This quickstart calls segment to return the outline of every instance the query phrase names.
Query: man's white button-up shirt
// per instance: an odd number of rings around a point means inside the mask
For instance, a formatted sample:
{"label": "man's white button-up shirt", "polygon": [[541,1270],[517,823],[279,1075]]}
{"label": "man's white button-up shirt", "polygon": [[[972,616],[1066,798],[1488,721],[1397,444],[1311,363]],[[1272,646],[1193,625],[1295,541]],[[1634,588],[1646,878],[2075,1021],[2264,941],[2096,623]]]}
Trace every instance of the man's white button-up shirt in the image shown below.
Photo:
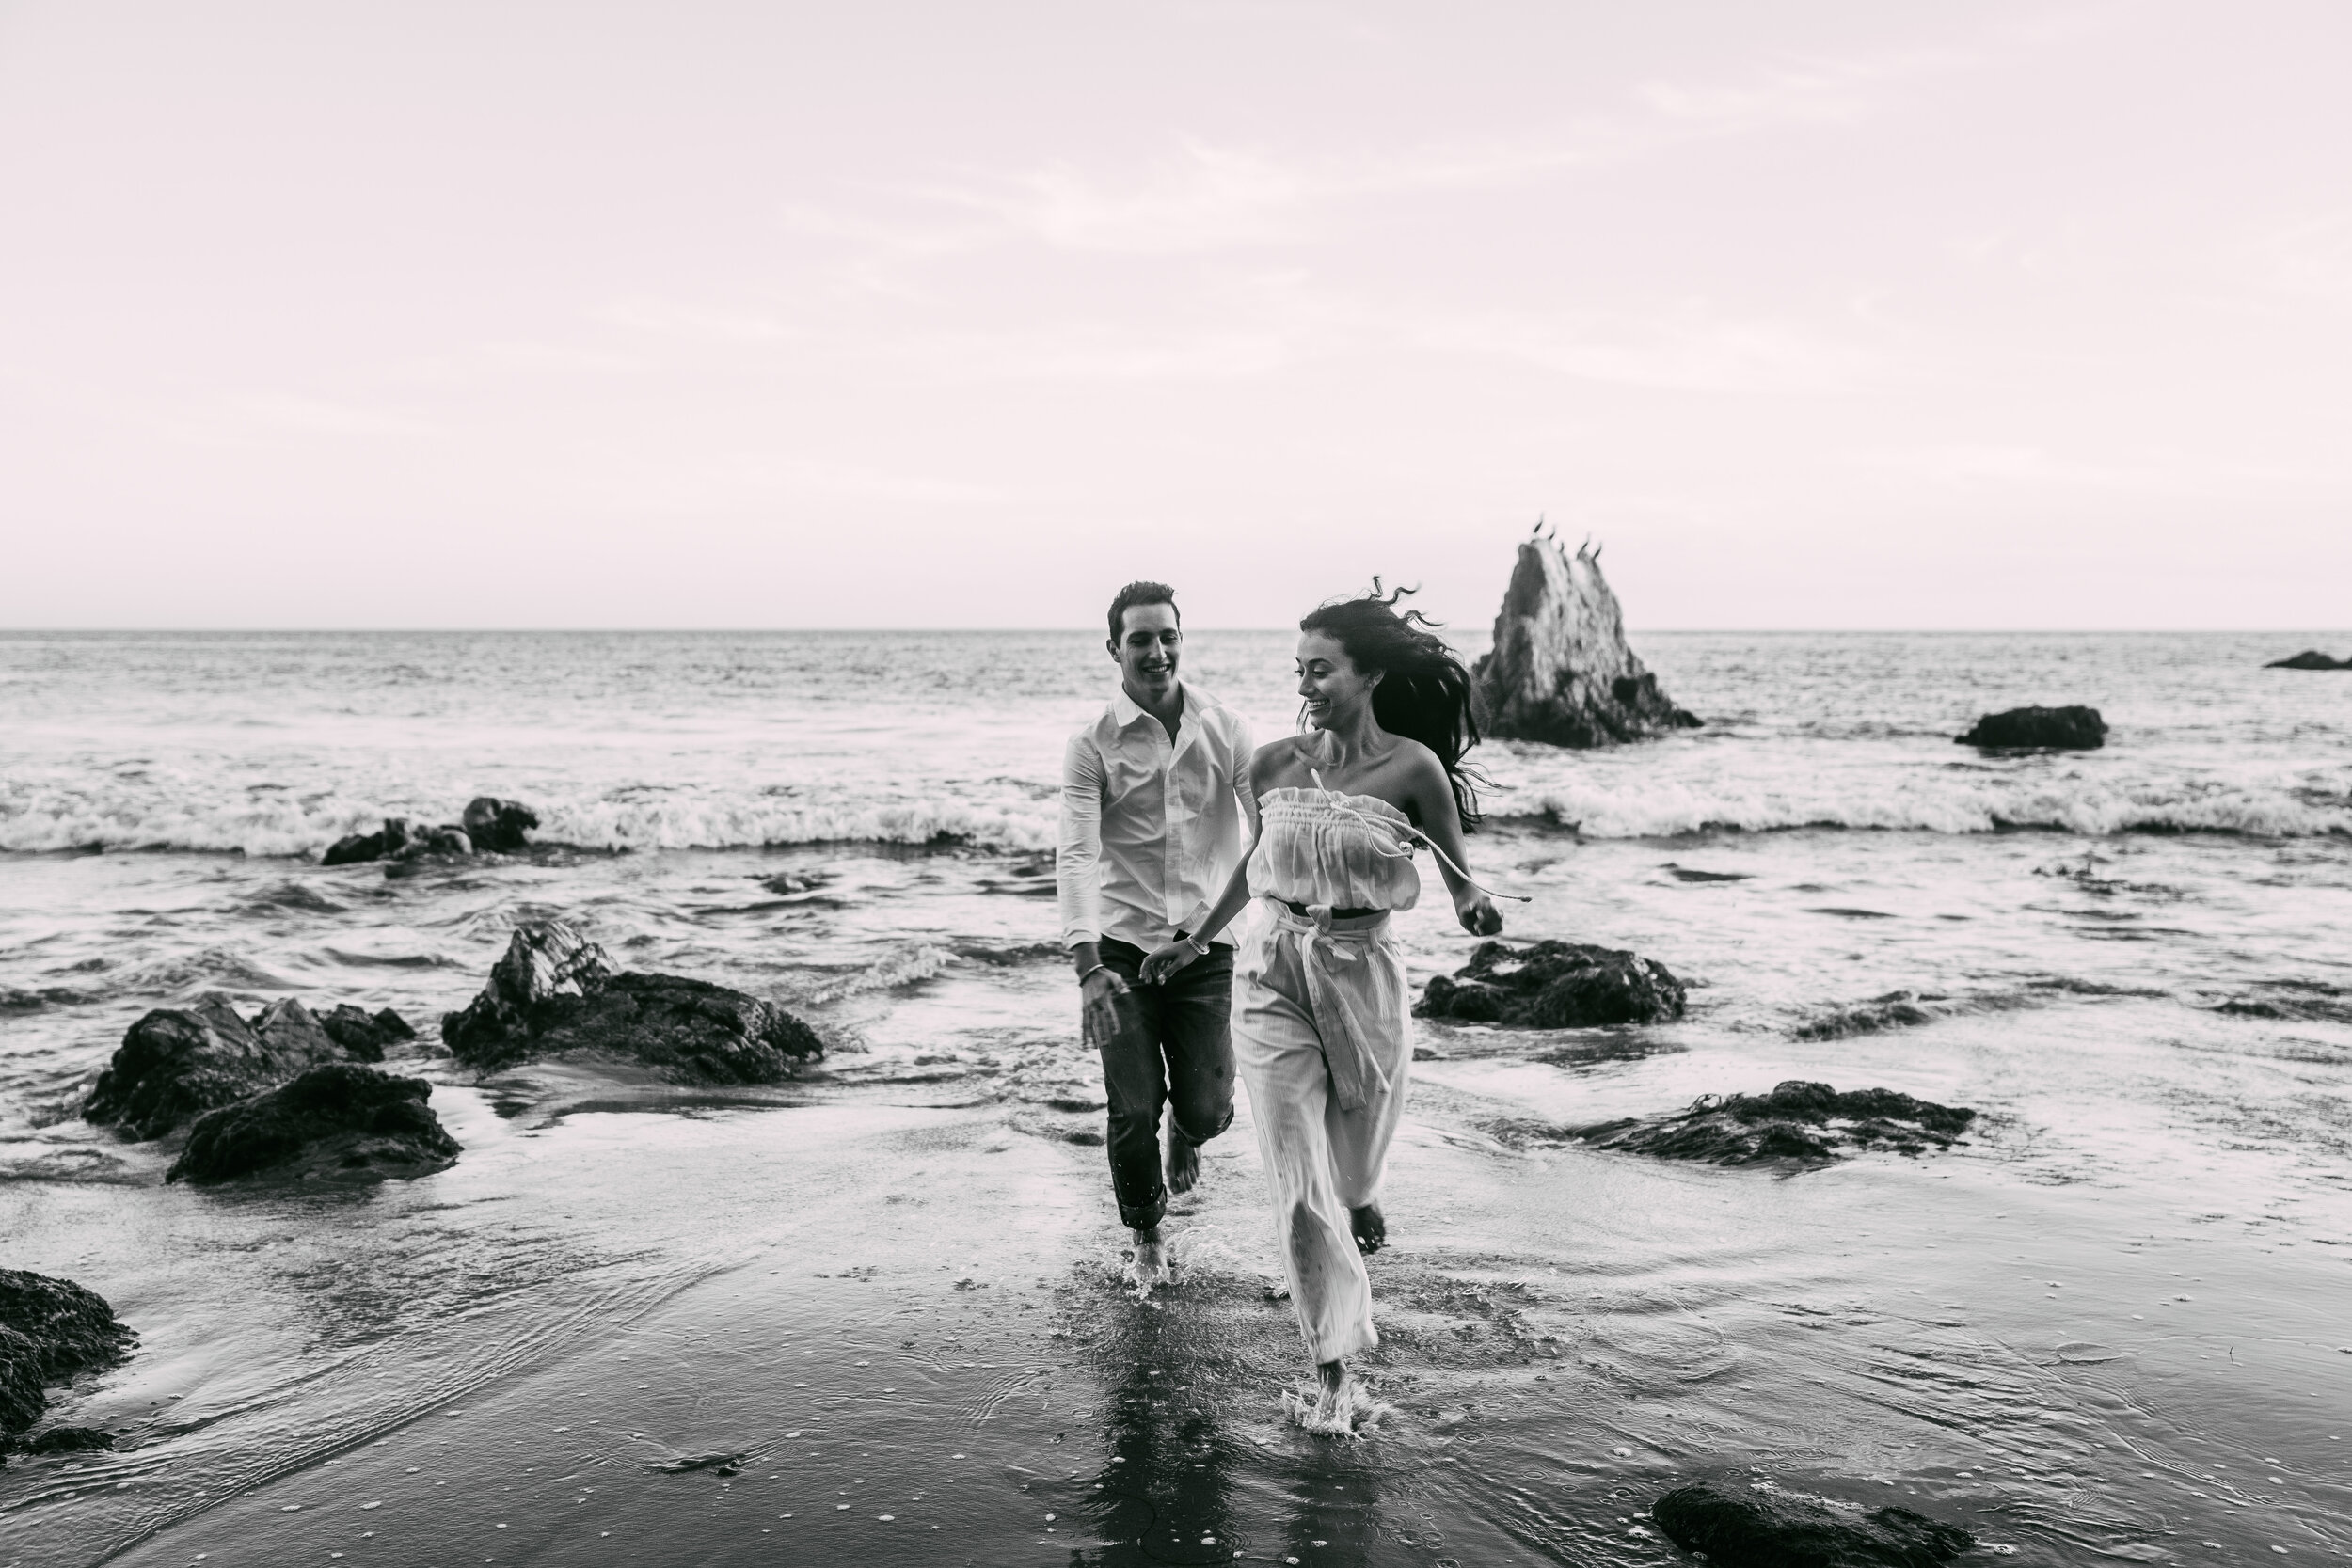
{"label": "man's white button-up shirt", "polygon": [[1193,930],[1224,887],[1243,853],[1243,816],[1237,790],[1246,788],[1252,746],[1247,724],[1206,694],[1185,683],[1176,737],[1120,689],[1101,717],[1073,736],[1066,748],[1057,868],[1060,914],[1065,946],[1109,938],[1150,951],[1172,939],[1175,929]]}

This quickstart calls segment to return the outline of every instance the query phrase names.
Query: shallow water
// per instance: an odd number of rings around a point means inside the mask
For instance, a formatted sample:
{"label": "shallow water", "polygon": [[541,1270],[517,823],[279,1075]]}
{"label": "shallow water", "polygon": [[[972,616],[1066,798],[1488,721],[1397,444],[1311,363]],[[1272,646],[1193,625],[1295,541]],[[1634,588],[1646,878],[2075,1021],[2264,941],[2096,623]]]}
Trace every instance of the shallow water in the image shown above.
{"label": "shallow water", "polygon": [[[1636,947],[1692,982],[1690,1016],[1671,1027],[1536,1034],[1430,1026],[1391,1182],[1391,1249],[1373,1261],[1384,1343],[1366,1371],[1393,1414],[1354,1445],[1287,1426],[1279,1393],[1306,1374],[1275,1273],[1245,1110],[1184,1216],[1184,1279],[1143,1303],[1120,1287],[1093,1065],[1076,1049],[1045,858],[1055,756],[1097,686],[1086,638],[0,640],[0,1259],[97,1288],[143,1336],[136,1359],[61,1399],[59,1416],[128,1430],[117,1454],[16,1462],[0,1476],[0,1563],[294,1561],[723,1561],[769,1545],[781,1561],[1650,1562],[1673,1557],[1644,1514],[1673,1479],[1726,1475],[1953,1518],[2020,1561],[2264,1560],[2351,1548],[2352,1335],[2341,1307],[2352,1252],[2352,679],[2252,669],[2301,638],[1656,638],[1642,647],[1708,731],[1599,756],[1498,751],[1501,820],[1474,852],[1527,906],[1513,931]],[[627,965],[722,978],[802,1011],[834,1047],[823,1071],[780,1089],[696,1095],[580,1069],[530,1069],[483,1084],[413,1053],[465,1154],[453,1171],[358,1195],[162,1187],[168,1151],[92,1132],[71,1111],[133,1018],[206,990],[395,1006],[424,1027],[469,996],[516,924],[555,913],[578,922]],[[1915,1160],[1871,1154],[1806,1175],[1692,1168],[1577,1148],[1557,1131],[1798,1077],[1896,1088],[1983,1112],[1966,1146]],[[324,842],[388,810],[445,818],[481,789],[541,802],[548,848],[410,875],[313,863]],[[2103,705],[2116,734],[2091,756],[1979,759],[1946,739],[1980,707],[2077,697]],[[1193,668],[1271,734],[1282,723],[1281,637],[1198,635]],[[1468,956],[1438,909],[1400,922],[1416,980]]]}

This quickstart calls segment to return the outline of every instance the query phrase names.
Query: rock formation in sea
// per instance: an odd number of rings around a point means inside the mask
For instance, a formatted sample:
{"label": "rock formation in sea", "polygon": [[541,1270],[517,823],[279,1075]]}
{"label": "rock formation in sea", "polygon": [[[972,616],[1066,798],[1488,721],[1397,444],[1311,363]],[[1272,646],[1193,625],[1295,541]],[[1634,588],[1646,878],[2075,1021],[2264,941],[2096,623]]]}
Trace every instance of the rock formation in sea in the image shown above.
{"label": "rock formation in sea", "polygon": [[380,859],[412,859],[425,855],[465,855],[472,853],[476,846],[464,829],[454,824],[415,825],[402,817],[386,818],[377,833],[347,836],[337,841],[325,852],[321,863],[328,866],[369,862]]}
{"label": "rock formation in sea", "polygon": [[478,797],[466,805],[460,824],[477,851],[513,852],[527,847],[526,831],[539,827],[537,813],[522,803],[488,797]]}
{"label": "rock formation in sea", "polygon": [[1700,1482],[1674,1488],[1657,1500],[1649,1512],[1661,1529],[1683,1552],[1703,1556],[1713,1568],[1935,1568],[1977,1544],[1968,1531],[1899,1507],[1835,1510],[1820,1502],[1755,1485]]}
{"label": "rock formation in sea", "polygon": [[13,1446],[33,1452],[112,1446],[110,1435],[79,1428],[59,1429],[26,1442],[19,1438],[41,1417],[47,1405],[45,1387],[119,1362],[127,1356],[134,1336],[101,1297],[75,1283],[22,1271],[0,1269],[0,1453]]}
{"label": "rock formation in sea", "polygon": [[198,1115],[272,1088],[312,1066],[342,1058],[342,1053],[298,1001],[275,1003],[249,1024],[220,993],[207,993],[191,1007],[151,1010],[133,1024],[83,1106],[83,1117],[94,1124],[117,1124],[134,1140],[159,1137]]}
{"label": "rock formation in sea", "polygon": [[673,1083],[756,1084],[781,1082],[823,1054],[822,1042],[804,1022],[772,1003],[708,982],[666,975],[616,973],[605,952],[562,921],[518,928],[476,1001],[442,1020],[442,1037],[459,1061],[485,1073],[534,1058],[573,1054],[627,1060],[644,1065]]}
{"label": "rock formation in sea", "polygon": [[372,1015],[350,1004],[339,1004],[318,1021],[323,1030],[352,1060],[380,1064],[390,1046],[417,1039],[416,1032],[394,1009],[384,1008]]}
{"label": "rock formation in sea", "polygon": [[1701,724],[1701,720],[1674,704],[1627,642],[1619,604],[1597,566],[1598,550],[1583,546],[1571,553],[1539,531],[1536,536],[1522,542],[1503,601],[1494,623],[1492,649],[1478,659],[1473,672],[1488,736],[1580,748],[1624,742]]}
{"label": "rock formation in sea", "polygon": [[430,1174],[454,1164],[461,1150],[427,1104],[432,1086],[422,1078],[392,1076],[370,1066],[335,1062],[310,1069],[281,1086],[200,1117],[166,1180],[210,1184],[263,1172],[278,1179],[337,1182],[366,1182]]}
{"label": "rock formation in sea", "polygon": [[2265,664],[2264,668],[2308,671],[2352,670],[2352,657],[2338,659],[2315,650],[2307,650],[2294,656]]}
{"label": "rock formation in sea", "polygon": [[1989,749],[2100,749],[2104,744],[2107,727],[2099,710],[2082,705],[2053,707],[2027,706],[1982,716],[1966,735],[1957,737],[1955,742]]}
{"label": "rock formation in sea", "polygon": [[1541,1028],[1653,1022],[1681,1018],[1685,1009],[1686,987],[1663,965],[1628,951],[1548,940],[1526,946],[1493,939],[1481,943],[1464,968],[1453,975],[1431,978],[1415,1013],[1425,1018]]}
{"label": "rock formation in sea", "polygon": [[1882,1087],[1839,1093],[1826,1084],[1787,1080],[1765,1096],[1705,1096],[1685,1111],[1646,1118],[1629,1118],[1565,1131],[1587,1146],[1731,1166],[1784,1161],[1823,1164],[1838,1158],[1840,1147],[1883,1147],[1910,1155],[1950,1147],[1976,1118],[1974,1109],[1946,1106]]}

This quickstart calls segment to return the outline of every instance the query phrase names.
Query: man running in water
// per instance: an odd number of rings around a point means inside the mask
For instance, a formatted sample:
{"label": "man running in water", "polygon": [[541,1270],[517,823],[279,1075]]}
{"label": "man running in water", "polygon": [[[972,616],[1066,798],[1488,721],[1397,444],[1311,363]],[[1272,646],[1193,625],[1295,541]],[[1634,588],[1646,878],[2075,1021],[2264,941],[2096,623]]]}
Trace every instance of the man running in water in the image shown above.
{"label": "man running in water", "polygon": [[[1146,1287],[1168,1275],[1169,1256],[1159,1231],[1168,1193],[1187,1193],[1199,1176],[1199,1146],[1225,1130],[1232,1118],[1234,1064],[1229,1031],[1233,954],[1228,937],[1199,941],[1190,935],[1238,863],[1245,845],[1239,788],[1246,787],[1252,745],[1246,724],[1214,699],[1177,679],[1183,638],[1172,588],[1139,580],[1120,590],[1108,610],[1109,649],[1121,681],[1104,713],[1070,738],[1065,753],[1057,871],[1060,919],[1081,987],[1083,1036],[1101,1053],[1108,1108],[1108,1155],[1121,1219],[1136,1234],[1136,1276]],[[1176,941],[1190,941],[1202,956],[1159,986],[1140,983],[1137,969],[1147,953]],[[1163,1102],[1170,1113],[1163,1183],[1159,1129]]]}

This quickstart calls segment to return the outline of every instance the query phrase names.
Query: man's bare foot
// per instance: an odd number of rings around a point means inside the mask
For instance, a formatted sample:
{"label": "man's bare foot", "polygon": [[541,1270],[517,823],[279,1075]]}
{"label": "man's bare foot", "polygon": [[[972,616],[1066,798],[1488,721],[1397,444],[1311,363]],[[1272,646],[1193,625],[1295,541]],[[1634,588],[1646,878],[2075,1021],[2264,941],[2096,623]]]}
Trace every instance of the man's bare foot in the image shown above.
{"label": "man's bare foot", "polygon": [[1135,1231],[1135,1254],[1132,1268],[1134,1282],[1140,1290],[1147,1290],[1172,1277],[1172,1252],[1157,1227]]}
{"label": "man's bare foot", "polygon": [[1171,1113],[1167,1126],[1166,1185],[1171,1195],[1183,1195],[1190,1192],[1197,1183],[1200,1168],[1199,1146],[1189,1141],[1177,1126]]}
{"label": "man's bare foot", "polygon": [[1385,1218],[1377,1204],[1368,1204],[1351,1211],[1351,1229],[1360,1253],[1368,1255],[1378,1252],[1386,1243],[1386,1228]]}

